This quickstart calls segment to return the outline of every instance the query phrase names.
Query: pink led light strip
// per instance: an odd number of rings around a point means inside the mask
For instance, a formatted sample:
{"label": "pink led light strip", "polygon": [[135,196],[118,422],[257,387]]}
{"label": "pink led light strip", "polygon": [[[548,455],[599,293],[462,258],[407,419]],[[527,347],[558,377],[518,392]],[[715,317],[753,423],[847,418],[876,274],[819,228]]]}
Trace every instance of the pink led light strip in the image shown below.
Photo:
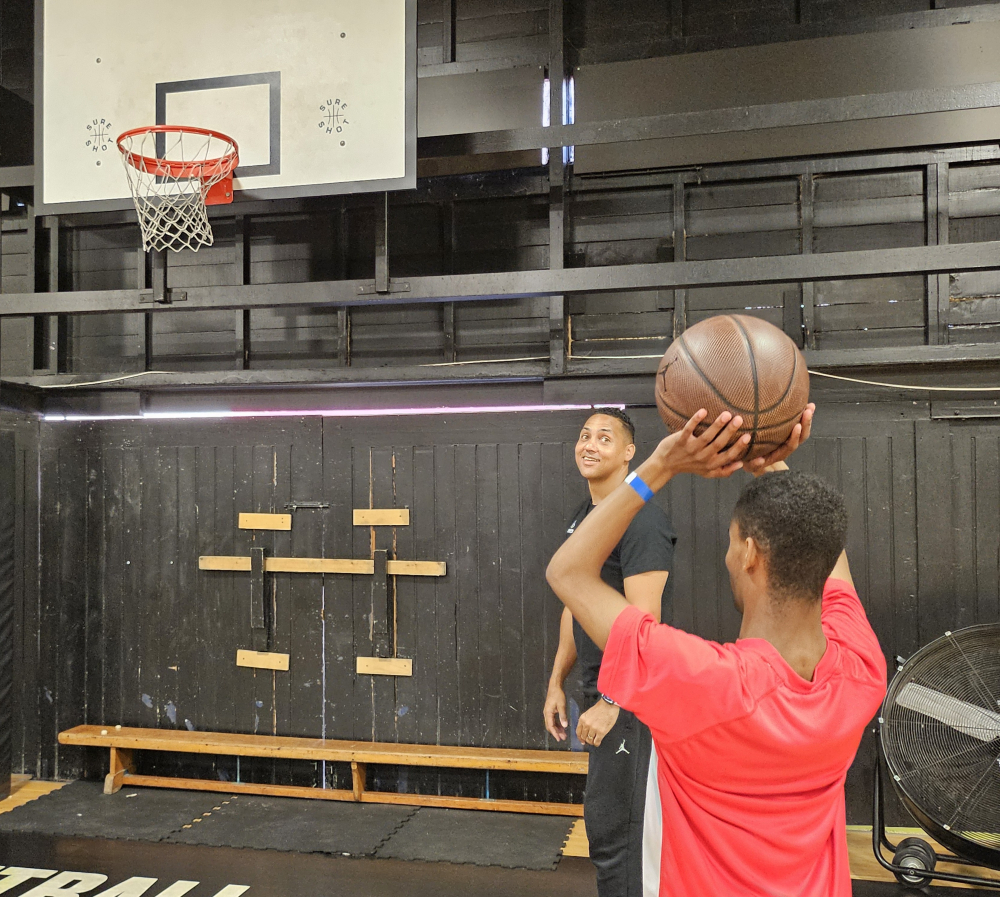
{"label": "pink led light strip", "polygon": [[178,411],[144,412],[138,415],[111,415],[47,414],[42,417],[45,421],[68,422],[130,420],[166,420],[227,419],[269,417],[303,417],[310,416],[333,417],[374,417],[421,416],[459,414],[531,413],[561,411],[586,411],[598,407],[626,408],[623,403],[604,403],[598,404],[463,406],[449,406],[369,409],[279,409],[271,410],[235,409],[212,411]]}

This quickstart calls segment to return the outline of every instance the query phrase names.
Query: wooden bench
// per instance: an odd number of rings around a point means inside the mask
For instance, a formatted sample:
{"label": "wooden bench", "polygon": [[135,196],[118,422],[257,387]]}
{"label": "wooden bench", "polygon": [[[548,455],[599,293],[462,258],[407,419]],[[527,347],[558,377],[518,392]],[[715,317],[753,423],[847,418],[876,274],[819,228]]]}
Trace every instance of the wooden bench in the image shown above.
{"label": "wooden bench", "polygon": [[[59,733],[59,744],[110,749],[110,770],[105,780],[104,792],[111,795],[127,785],[354,801],[574,816],[582,816],[582,804],[573,804],[371,791],[365,789],[367,764],[572,774],[586,775],[589,756],[582,752],[523,750],[384,743],[306,738],[84,725]],[[140,750],[351,763],[353,790],[220,781],[162,776],[136,775],[133,754]]]}

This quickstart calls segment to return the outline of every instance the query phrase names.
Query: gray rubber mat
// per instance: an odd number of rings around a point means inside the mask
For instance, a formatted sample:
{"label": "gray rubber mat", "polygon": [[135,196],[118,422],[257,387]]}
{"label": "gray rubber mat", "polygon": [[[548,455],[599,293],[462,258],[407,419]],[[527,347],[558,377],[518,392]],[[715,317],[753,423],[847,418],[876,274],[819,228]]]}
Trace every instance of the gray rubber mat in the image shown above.
{"label": "gray rubber mat", "polygon": [[436,861],[540,870],[555,870],[564,843],[574,820],[569,818],[516,813],[428,808],[420,808],[376,853],[376,857],[410,860]]}
{"label": "gray rubber mat", "polygon": [[133,840],[160,841],[201,815],[231,799],[230,795],[204,792],[143,788],[131,790],[124,788],[114,795],[103,795],[103,783],[78,781],[6,813],[0,815],[0,831]]}
{"label": "gray rubber mat", "polygon": [[222,807],[170,836],[169,841],[180,843],[357,856],[373,856],[380,845],[416,812],[412,807],[307,799],[262,797],[241,794]]}

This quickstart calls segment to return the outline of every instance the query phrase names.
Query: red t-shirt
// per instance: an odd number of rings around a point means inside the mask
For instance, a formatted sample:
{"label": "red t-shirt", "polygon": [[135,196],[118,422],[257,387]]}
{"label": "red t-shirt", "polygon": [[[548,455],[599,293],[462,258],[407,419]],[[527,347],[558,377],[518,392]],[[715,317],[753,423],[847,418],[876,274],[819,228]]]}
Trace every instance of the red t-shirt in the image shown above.
{"label": "red t-shirt", "polygon": [[[610,630],[598,688],[644,722],[652,731],[662,824],[660,857],[645,865],[646,893],[656,893],[656,860],[661,897],[725,897],[729,895],[795,895],[799,897],[850,897],[844,783],[865,727],[879,706],[886,689],[886,667],[883,653],[852,585],[830,578],[823,592],[822,626],[829,644],[809,683],[796,674],[768,641],[753,638],[719,645],[658,622],[633,605],[621,613]],[[657,797],[647,795],[647,820]]]}

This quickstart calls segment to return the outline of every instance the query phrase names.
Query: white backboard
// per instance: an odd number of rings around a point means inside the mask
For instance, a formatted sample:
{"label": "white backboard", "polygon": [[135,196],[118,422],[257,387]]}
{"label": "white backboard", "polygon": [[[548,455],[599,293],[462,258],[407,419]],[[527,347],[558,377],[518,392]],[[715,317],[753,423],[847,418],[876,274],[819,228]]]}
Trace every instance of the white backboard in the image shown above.
{"label": "white backboard", "polygon": [[49,213],[128,208],[129,192],[115,138],[122,131],[145,125],[180,123],[225,132],[240,145],[240,162],[234,183],[236,197],[273,198],[415,187],[416,137],[415,0],[37,0],[36,37],[41,64],[36,86],[36,206]]}

